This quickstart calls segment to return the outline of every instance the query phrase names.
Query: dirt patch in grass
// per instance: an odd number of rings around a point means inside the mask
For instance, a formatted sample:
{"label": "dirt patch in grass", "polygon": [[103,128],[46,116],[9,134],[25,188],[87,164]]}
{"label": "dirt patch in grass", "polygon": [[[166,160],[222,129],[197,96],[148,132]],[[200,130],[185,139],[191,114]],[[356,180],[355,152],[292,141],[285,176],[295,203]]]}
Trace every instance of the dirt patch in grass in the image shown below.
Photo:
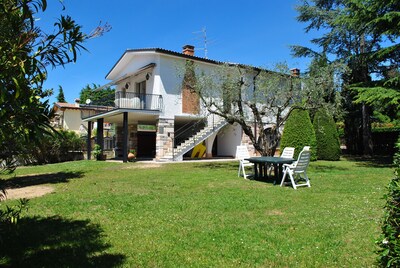
{"label": "dirt patch in grass", "polygon": [[271,216],[280,216],[285,214],[281,211],[277,210],[268,210],[270,211],[266,211],[266,215]]}
{"label": "dirt patch in grass", "polygon": [[125,167],[123,168],[130,169],[143,169],[154,168],[158,168],[162,166],[162,164],[158,163],[134,163],[136,164],[128,165]]}
{"label": "dirt patch in grass", "polygon": [[43,186],[37,185],[35,186],[30,186],[19,188],[11,189],[7,189],[7,199],[13,199],[28,198],[28,199],[42,196],[46,194],[54,192],[54,188],[50,186]]}

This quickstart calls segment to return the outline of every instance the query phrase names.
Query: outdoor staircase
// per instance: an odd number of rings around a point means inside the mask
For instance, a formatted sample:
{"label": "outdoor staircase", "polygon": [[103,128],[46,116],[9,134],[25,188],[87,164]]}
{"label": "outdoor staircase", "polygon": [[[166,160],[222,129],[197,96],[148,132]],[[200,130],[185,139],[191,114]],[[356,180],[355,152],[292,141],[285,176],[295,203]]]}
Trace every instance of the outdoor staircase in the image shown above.
{"label": "outdoor staircase", "polygon": [[181,161],[184,154],[186,153],[205,140],[212,135],[216,133],[221,129],[228,124],[225,120],[221,120],[217,122],[210,126],[206,126],[195,134],[187,139],[182,143],[180,144],[175,148],[174,147],[172,152],[168,152],[164,157],[160,158],[160,161]]}

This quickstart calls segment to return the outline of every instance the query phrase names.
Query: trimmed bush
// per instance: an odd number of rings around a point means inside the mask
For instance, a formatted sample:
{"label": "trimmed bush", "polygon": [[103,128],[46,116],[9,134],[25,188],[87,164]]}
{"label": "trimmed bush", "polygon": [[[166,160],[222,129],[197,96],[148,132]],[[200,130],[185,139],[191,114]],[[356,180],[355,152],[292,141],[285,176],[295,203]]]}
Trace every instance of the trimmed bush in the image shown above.
{"label": "trimmed bush", "polygon": [[290,114],[285,124],[281,140],[280,147],[282,151],[286,147],[295,147],[295,153],[294,158],[297,158],[304,146],[311,146],[311,160],[316,160],[316,139],[314,129],[312,124],[310,118],[309,114],[307,110],[299,109],[294,109]]}
{"label": "trimmed bush", "polygon": [[400,226],[399,222],[400,216],[400,138],[396,144],[398,152],[395,156],[394,162],[396,166],[396,177],[389,183],[388,190],[388,194],[384,196],[386,200],[384,216],[382,226],[382,234],[380,238],[377,242],[377,244],[380,248],[378,251],[378,262],[380,267],[400,267]]}
{"label": "trimmed bush", "polygon": [[340,156],[340,152],[339,136],[336,127],[336,125],[332,117],[328,114],[326,110],[320,109],[315,113],[314,117],[313,126],[315,131],[317,146],[317,158],[321,160],[328,160],[335,161],[339,160]]}

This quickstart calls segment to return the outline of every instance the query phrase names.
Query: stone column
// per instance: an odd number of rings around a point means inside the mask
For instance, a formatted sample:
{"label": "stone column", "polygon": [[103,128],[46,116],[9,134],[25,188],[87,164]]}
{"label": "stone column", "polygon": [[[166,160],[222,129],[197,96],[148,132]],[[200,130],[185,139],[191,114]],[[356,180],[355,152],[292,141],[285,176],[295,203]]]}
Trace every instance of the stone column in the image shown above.
{"label": "stone column", "polygon": [[170,153],[171,153],[172,155],[174,143],[173,145],[174,139],[174,119],[166,119],[160,118],[158,121],[157,125],[156,142],[156,159],[158,160],[163,157]]}

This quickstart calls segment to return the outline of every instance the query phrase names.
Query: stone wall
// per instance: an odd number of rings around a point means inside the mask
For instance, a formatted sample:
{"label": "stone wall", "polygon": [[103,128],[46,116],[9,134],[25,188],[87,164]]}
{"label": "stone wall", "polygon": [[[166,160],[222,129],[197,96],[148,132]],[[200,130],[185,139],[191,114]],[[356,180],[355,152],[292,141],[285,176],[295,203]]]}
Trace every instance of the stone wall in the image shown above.
{"label": "stone wall", "polygon": [[158,160],[166,155],[167,153],[172,152],[174,135],[174,119],[164,119],[160,118],[157,124],[156,145],[156,159]]}

